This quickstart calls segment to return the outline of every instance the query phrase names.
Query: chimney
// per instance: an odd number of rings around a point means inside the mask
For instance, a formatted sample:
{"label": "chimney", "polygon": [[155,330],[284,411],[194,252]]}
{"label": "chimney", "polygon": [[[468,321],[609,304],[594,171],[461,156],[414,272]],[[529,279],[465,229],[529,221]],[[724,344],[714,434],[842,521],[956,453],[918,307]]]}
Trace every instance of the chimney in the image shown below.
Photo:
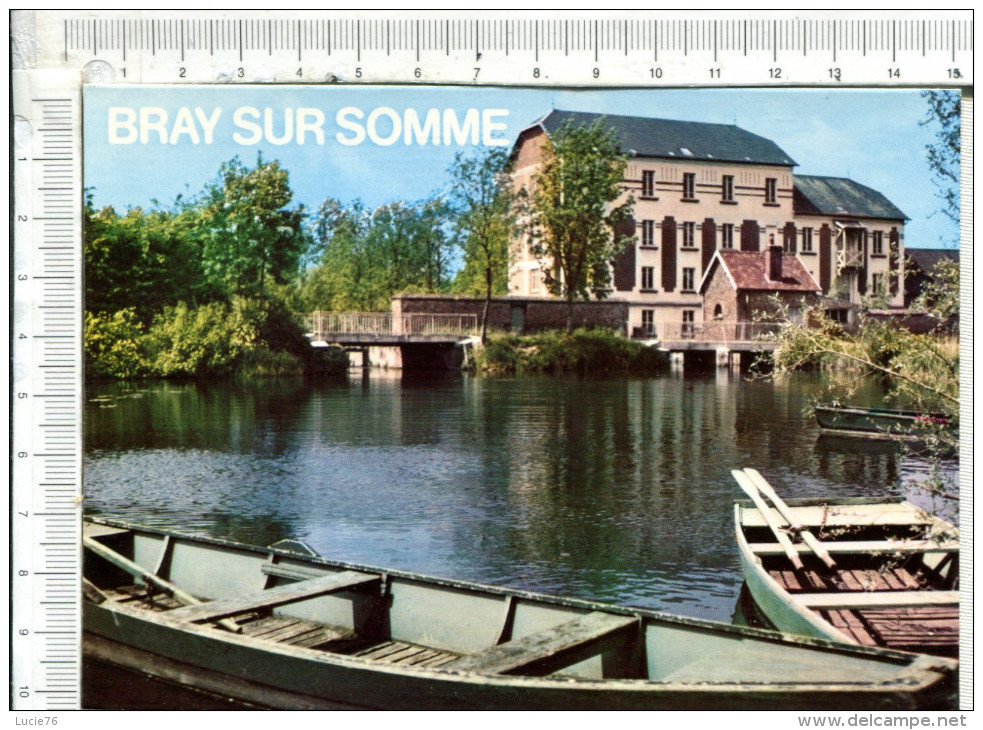
{"label": "chimney", "polygon": [[782,270],[783,248],[778,245],[773,245],[769,247],[768,253],[767,270],[766,274],[769,281],[779,281],[782,277]]}

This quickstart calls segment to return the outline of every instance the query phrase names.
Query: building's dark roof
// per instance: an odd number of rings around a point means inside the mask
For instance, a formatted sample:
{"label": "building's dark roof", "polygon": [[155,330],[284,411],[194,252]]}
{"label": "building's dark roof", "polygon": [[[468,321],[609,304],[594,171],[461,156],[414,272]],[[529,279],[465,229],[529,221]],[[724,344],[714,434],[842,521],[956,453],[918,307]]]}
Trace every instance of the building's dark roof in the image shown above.
{"label": "building's dark roof", "polygon": [[793,205],[795,215],[820,215],[907,220],[907,216],[878,191],[846,178],[799,175],[795,175]]}
{"label": "building's dark roof", "polygon": [[624,152],[634,156],[645,157],[795,166],[796,162],[772,141],[732,125],[555,110],[534,125],[541,127],[549,134],[556,132],[568,121],[575,126],[590,125],[601,119],[612,129],[618,137]]}
{"label": "building's dark roof", "polygon": [[959,251],[956,249],[933,249],[905,247],[904,251],[907,257],[911,259],[921,270],[930,274],[938,263],[945,260],[952,260],[958,264],[959,260]]}
{"label": "building's dark roof", "polygon": [[795,255],[782,253],[781,279],[775,280],[768,279],[767,274],[769,251],[744,251],[729,249],[723,249],[716,252],[714,259],[708,268],[700,287],[701,292],[708,281],[711,270],[718,260],[737,291],[759,291],[820,292],[821,289],[802,263]]}

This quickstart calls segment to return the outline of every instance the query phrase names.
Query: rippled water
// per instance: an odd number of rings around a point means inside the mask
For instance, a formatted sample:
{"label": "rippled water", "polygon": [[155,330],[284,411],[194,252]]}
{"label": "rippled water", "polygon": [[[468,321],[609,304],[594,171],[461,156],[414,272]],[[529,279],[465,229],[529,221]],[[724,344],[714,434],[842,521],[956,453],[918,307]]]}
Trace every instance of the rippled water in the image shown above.
{"label": "rippled water", "polygon": [[[87,511],[255,544],[268,544],[285,537],[302,539],[327,558],[730,620],[742,581],[733,533],[733,501],[743,496],[729,474],[732,468],[754,466],[785,496],[922,496],[905,485],[925,472],[928,464],[885,443],[824,438],[805,408],[821,387],[813,377],[751,382],[729,372],[645,379],[587,380],[572,378],[478,378],[456,375],[430,380],[402,380],[397,372],[378,371],[339,383],[272,380],[235,384],[100,385],[87,389],[85,483]],[[859,398],[876,403],[881,395],[873,384]]]}

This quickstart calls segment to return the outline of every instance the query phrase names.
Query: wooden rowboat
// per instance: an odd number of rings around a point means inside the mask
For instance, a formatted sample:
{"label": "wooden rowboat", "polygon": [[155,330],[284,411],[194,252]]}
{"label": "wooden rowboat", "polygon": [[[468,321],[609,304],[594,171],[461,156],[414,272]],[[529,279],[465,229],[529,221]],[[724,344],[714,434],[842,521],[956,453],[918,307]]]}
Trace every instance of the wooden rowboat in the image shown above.
{"label": "wooden rowboat", "polygon": [[938,413],[846,406],[816,406],[814,410],[818,425],[824,432],[868,438],[887,438],[907,440],[920,440],[934,430],[943,429],[958,437],[958,433],[949,418],[943,414]]}
{"label": "wooden rowboat", "polygon": [[252,706],[280,708],[489,709],[855,709],[954,708],[957,663],[947,659],[865,648],[635,609],[618,607],[329,561],[309,553],[298,543],[261,548],[92,518],[85,525],[83,645],[86,658],[157,680],[239,700]]}
{"label": "wooden rowboat", "polygon": [[879,647],[951,657],[958,657],[958,531],[950,524],[908,503],[861,499],[839,500],[790,500],[786,506],[791,520],[770,506],[770,520],[780,525],[791,543],[799,533],[809,532],[835,565],[831,569],[805,540],[791,545],[802,566],[797,568],[760,507],[746,502],[735,504],[736,533],[746,585],[757,607],[770,624],[783,632]]}

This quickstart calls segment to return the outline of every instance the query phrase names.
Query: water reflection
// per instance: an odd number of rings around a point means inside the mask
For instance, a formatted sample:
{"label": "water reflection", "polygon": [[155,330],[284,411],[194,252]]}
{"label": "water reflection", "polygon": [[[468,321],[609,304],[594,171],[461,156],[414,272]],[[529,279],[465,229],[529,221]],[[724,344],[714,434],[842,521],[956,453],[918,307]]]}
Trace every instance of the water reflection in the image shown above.
{"label": "water reflection", "polygon": [[777,382],[749,381],[725,370],[717,374],[650,379],[584,380],[573,378],[450,378],[405,380],[390,373],[334,383],[281,380],[246,384],[111,386],[90,389],[87,407],[85,485],[89,510],[264,545],[286,536],[302,539],[324,555],[346,560],[730,620],[741,584],[732,523],[733,501],[742,496],[729,474],[732,467],[756,466],[787,496],[887,496],[904,494],[903,480],[925,465],[897,450],[844,447],[819,439],[818,428],[804,409],[820,384],[809,376]]}

